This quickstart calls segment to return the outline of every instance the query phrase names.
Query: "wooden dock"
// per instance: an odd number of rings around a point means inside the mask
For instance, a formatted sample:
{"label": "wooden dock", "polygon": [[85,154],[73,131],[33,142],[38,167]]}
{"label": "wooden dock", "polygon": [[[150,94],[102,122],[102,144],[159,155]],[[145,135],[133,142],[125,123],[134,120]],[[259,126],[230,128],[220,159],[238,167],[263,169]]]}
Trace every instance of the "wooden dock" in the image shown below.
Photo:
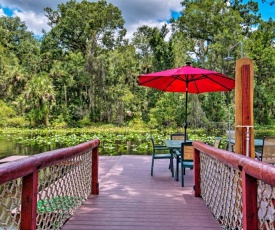
{"label": "wooden dock", "polygon": [[63,226],[62,230],[81,230],[85,229],[102,230],[180,230],[184,229],[195,230],[209,229],[213,230],[221,228],[201,198],[195,198],[193,194],[193,170],[186,169],[185,182],[186,187],[182,188],[179,181],[174,181],[168,168],[169,164],[168,160],[155,160],[154,177],[150,176],[151,156],[124,156],[109,157],[103,156],[99,158],[99,172],[100,194],[96,196],[91,196]]}

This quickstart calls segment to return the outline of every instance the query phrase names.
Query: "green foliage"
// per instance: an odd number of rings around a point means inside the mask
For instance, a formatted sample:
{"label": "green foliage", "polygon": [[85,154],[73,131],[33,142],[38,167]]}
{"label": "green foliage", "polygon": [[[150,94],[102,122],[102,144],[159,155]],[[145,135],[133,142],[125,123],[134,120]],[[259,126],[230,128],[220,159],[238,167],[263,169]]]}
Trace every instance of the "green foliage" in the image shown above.
{"label": "green foliage", "polygon": [[[171,94],[138,86],[136,77],[141,74],[185,65],[185,61],[192,61],[193,66],[216,70],[234,78],[234,62],[225,62],[229,48],[243,40],[245,55],[253,60],[255,69],[254,109],[254,119],[256,124],[271,125],[275,123],[274,115],[275,51],[274,45],[275,25],[273,20],[261,21],[257,1],[217,0],[187,0],[182,2],[182,12],[178,20],[171,20],[171,31],[166,24],[161,29],[142,24],[135,32],[132,42],[125,39],[124,21],[120,9],[104,0],[95,2],[70,0],[60,5],[55,10],[48,7],[44,9],[51,29],[38,41],[18,17],[0,17],[0,98],[6,105],[1,112],[5,118],[0,121],[2,126],[24,126],[41,127],[45,126],[60,127],[82,127],[97,123],[114,125],[122,127],[129,125],[142,128],[149,127],[163,130],[182,128],[185,117],[184,94]],[[190,95],[188,101],[188,127],[192,129],[202,126],[208,133],[217,129],[212,125],[227,122],[230,105],[234,105],[234,91],[224,93],[210,93],[199,95]],[[239,46],[229,51],[236,59],[240,57]],[[12,107],[13,115],[6,117]],[[270,4],[275,1],[263,1]]]}
{"label": "green foliage", "polygon": [[0,102],[0,118],[1,116],[0,123],[0,127],[5,127],[9,125],[7,124],[9,119],[13,118],[16,114],[14,110],[10,107],[7,106],[6,103],[4,103],[1,99]]}
{"label": "green foliage", "polygon": [[16,111],[11,107],[9,106],[1,100],[0,101],[0,116],[1,118],[0,123],[0,127],[17,127],[17,128],[21,127],[25,127],[27,124],[27,123],[23,117],[20,117],[16,115]]}
{"label": "green foliage", "polygon": [[[107,2],[103,0],[96,2],[90,2],[86,1],[76,2],[75,0],[71,0],[66,3],[58,5],[57,11],[48,7],[44,9],[49,20],[49,24],[52,28],[52,29],[47,36],[51,37],[63,48],[73,51],[80,51],[84,54],[87,50],[89,42],[98,42],[108,49],[113,47],[117,41],[121,40],[121,36],[125,34],[123,27],[124,21],[121,16],[120,10],[112,4],[107,4]],[[119,36],[115,39],[116,32]],[[101,40],[96,41],[99,37]]]}
{"label": "green foliage", "polygon": [[21,96],[21,102],[23,103],[29,119],[31,123],[35,126],[41,126],[39,125],[49,126],[49,116],[51,109],[55,102],[55,94],[51,80],[46,74],[41,74],[33,77],[27,84],[26,89]]}
{"label": "green foliage", "polygon": [[[62,146],[63,147],[73,146],[94,139],[100,139],[100,154],[105,155],[119,155],[120,153],[124,153],[131,148],[131,151],[141,154],[151,154],[152,149],[150,137],[153,136],[157,144],[163,144],[163,140],[170,139],[170,133],[175,133],[175,130],[165,130],[161,131],[157,130],[149,130],[144,127],[139,127],[137,126],[133,128],[127,127],[119,128],[112,125],[103,125],[89,128],[57,129],[0,129],[0,139],[9,139],[11,138],[16,139],[16,142],[26,146],[51,146],[54,148]],[[198,140],[212,145],[216,136],[211,136],[195,131],[191,134],[190,132],[189,138],[193,140]]]}
{"label": "green foliage", "polygon": [[14,110],[10,107],[8,107],[6,103],[1,100],[0,101],[0,115],[1,119],[10,118],[15,116],[16,114]]}
{"label": "green foliage", "polygon": [[85,117],[82,119],[78,121],[78,125],[79,123],[78,127],[86,127],[91,125],[92,123],[90,119],[88,118],[90,117],[85,116],[87,117]]}
{"label": "green foliage", "polygon": [[265,136],[275,136],[275,125],[268,125],[262,126],[256,125],[255,128],[255,136],[261,138]]}
{"label": "green foliage", "polygon": [[8,127],[20,128],[24,127],[28,127],[29,125],[29,124],[24,117],[15,117],[11,118],[6,120],[8,121],[5,121],[5,126]]}

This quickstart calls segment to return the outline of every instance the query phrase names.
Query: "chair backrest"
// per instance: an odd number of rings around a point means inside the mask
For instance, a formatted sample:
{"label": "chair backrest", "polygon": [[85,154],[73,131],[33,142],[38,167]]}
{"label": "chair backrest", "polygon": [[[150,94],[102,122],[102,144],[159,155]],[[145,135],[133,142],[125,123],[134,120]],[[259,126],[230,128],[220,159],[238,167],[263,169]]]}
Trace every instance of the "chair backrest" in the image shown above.
{"label": "chair backrest", "polygon": [[262,158],[262,161],[267,163],[274,164],[275,164],[275,137],[271,137],[265,136],[263,140]]}
{"label": "chair backrest", "polygon": [[153,137],[150,137],[153,149],[155,146],[155,145]]}
{"label": "chair backrest", "polygon": [[[173,133],[175,134],[170,134],[170,139],[173,140],[184,140],[185,134],[179,133]],[[188,140],[188,135],[186,135],[186,140]]]}
{"label": "chair backrest", "polygon": [[183,161],[193,161],[194,157],[194,149],[192,143],[193,142],[183,142],[185,143],[181,143],[181,157]]}
{"label": "chair backrest", "polygon": [[226,130],[226,138],[229,139],[235,139],[235,130]]}
{"label": "chair backrest", "polygon": [[221,143],[222,137],[216,137],[215,141],[214,142],[213,147],[218,148],[219,148]]}

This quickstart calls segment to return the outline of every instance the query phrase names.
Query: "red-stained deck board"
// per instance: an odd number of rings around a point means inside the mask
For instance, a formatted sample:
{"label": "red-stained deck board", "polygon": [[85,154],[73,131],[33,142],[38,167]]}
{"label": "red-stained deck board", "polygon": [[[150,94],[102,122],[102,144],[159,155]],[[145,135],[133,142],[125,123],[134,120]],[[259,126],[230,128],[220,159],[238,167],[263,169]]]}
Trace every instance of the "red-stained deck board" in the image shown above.
{"label": "red-stained deck board", "polygon": [[168,168],[169,164],[168,160],[155,160],[154,177],[150,176],[151,156],[122,156],[120,157],[99,157],[99,184],[100,190],[98,195],[90,197],[65,224],[62,229],[67,230],[80,230],[84,229],[103,230],[176,230],[188,229],[195,230],[208,229],[210,230],[221,229],[219,224],[215,220],[210,211],[201,198],[194,197],[193,192],[193,170],[187,169],[185,177],[185,187],[181,188],[180,181],[174,181]]}

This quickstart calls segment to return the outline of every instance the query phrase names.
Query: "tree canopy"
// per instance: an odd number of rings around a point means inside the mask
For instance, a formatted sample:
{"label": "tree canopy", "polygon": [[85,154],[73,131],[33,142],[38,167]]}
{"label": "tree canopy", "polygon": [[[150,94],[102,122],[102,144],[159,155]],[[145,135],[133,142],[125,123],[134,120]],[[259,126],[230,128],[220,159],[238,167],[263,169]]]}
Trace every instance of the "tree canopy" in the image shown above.
{"label": "tree canopy", "polygon": [[[18,17],[0,16],[0,105],[7,117],[24,117],[30,126],[49,126],[58,123],[73,127],[101,123],[147,125],[151,127],[182,127],[185,113],[183,103],[186,95],[174,93],[163,93],[154,89],[137,86],[137,75],[186,65],[185,61],[191,61],[192,65],[221,72],[234,78],[234,61],[229,62],[224,59],[230,47],[236,47],[229,52],[236,60],[242,55],[237,44],[243,42],[245,55],[254,61],[255,72],[254,105],[255,123],[262,125],[274,124],[275,98],[274,92],[275,72],[275,22],[271,19],[265,21],[261,18],[257,1],[225,0],[187,0],[182,2],[182,9],[178,19],[172,19],[161,28],[143,25],[136,30],[131,41],[125,38],[126,32],[121,11],[118,7],[103,0],[96,2],[70,0],[65,3],[59,4],[56,11],[49,7],[45,8],[45,14],[51,29],[38,40]],[[190,127],[212,122],[227,122],[229,108],[234,102],[234,91],[226,93],[212,93],[197,95],[190,95],[188,106]],[[274,1],[263,1],[273,7]]]}

